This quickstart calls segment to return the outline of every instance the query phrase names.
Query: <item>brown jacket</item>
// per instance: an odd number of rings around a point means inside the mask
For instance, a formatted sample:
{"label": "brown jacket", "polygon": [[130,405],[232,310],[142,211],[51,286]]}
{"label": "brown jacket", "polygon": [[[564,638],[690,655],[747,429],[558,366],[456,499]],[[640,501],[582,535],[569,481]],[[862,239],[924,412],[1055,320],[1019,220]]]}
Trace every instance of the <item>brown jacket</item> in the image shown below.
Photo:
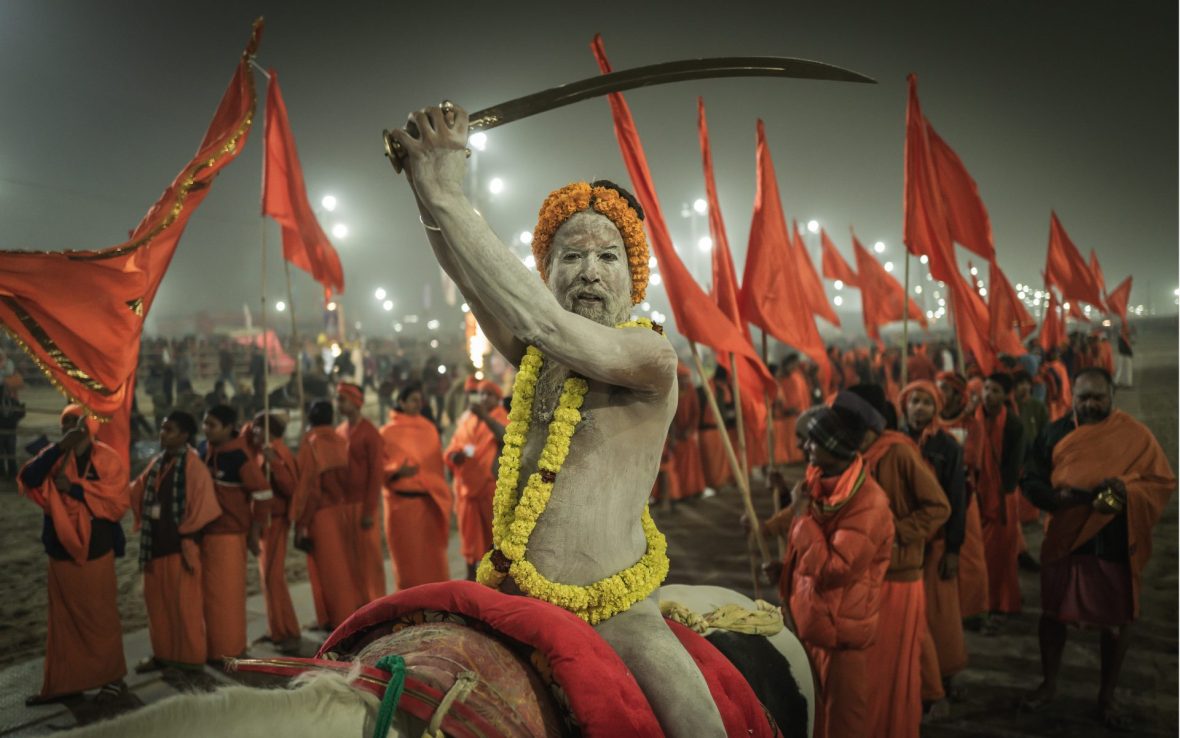
{"label": "brown jacket", "polygon": [[894,431],[885,431],[864,453],[864,457],[874,478],[887,495],[894,518],[895,536],[890,565],[885,578],[889,581],[917,581],[922,578],[925,546],[950,516],[950,505],[937,479],[924,461],[916,444],[905,435]]}

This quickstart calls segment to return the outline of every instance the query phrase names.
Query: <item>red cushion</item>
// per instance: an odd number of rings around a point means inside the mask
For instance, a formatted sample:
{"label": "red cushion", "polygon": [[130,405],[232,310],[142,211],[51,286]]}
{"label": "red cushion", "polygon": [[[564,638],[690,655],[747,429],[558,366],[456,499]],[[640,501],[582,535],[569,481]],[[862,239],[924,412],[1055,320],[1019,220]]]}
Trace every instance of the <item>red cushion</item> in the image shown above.
{"label": "red cushion", "polygon": [[[372,602],[356,612],[337,628],[322,646],[317,656],[340,650],[345,640],[400,617],[422,610],[450,612],[484,623],[499,633],[540,650],[549,659],[554,679],[563,689],[585,738],[617,738],[621,736],[662,736],[663,732],[638,684],[614,650],[592,627],[570,612],[545,602],[526,597],[507,595],[474,582],[451,581],[416,586]],[[714,650],[715,656],[725,662],[724,657]]]}

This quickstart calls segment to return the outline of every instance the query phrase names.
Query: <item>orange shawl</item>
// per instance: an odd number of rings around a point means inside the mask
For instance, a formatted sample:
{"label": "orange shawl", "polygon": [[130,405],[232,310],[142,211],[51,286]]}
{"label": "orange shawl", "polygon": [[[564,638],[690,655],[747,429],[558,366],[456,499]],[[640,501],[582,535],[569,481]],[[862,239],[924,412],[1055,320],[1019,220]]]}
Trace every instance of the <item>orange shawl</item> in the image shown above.
{"label": "orange shawl", "polygon": [[982,519],[986,521],[995,521],[1006,522],[1006,511],[1001,474],[1001,462],[1003,446],[1003,437],[1007,419],[1008,406],[1002,406],[998,414],[992,418],[988,418],[982,404],[976,409],[976,418],[983,432],[983,437],[979,445],[980,461],[978,482],[976,490]]}
{"label": "orange shawl", "polygon": [[[185,501],[182,519],[177,522],[178,531],[182,536],[195,533],[220,516],[222,512],[214,491],[212,478],[199,453],[189,445],[184,452],[188,456],[185,467]],[[130,490],[130,504],[135,517],[134,530],[139,531],[142,523],[142,505],[150,472],[154,465],[163,464],[157,476],[157,490],[176,463],[177,459],[167,459],[162,453],[155,456],[137,479],[132,484]]]}
{"label": "orange shawl", "polygon": [[[78,472],[74,453],[64,454],[54,465],[52,470],[39,487],[29,488],[20,483],[19,490],[43,509],[51,519],[59,541],[76,563],[83,564],[88,560],[92,516],[115,522],[119,521],[129,508],[130,500],[126,468],[117,452],[109,446],[97,440],[91,440],[89,464],[83,473]],[[54,479],[62,471],[71,485],[78,484],[83,488],[84,503],[56,490]]]}
{"label": "orange shawl", "polygon": [[[1053,450],[1051,483],[1055,487],[1093,489],[1106,479],[1117,478],[1125,485],[1127,494],[1126,509],[1130,562],[1135,595],[1135,615],[1139,612],[1139,576],[1151,556],[1153,529],[1178,484],[1164,452],[1150,431],[1141,423],[1120,410],[1114,410],[1108,418],[1098,423],[1080,426],[1059,442]],[[1042,546],[1042,560],[1048,562],[1064,559],[1072,551],[1092,538],[1116,516],[1097,513],[1089,505],[1075,505],[1053,512]]]}
{"label": "orange shawl", "polygon": [[309,527],[316,511],[322,508],[344,503],[349,461],[347,440],[338,435],[332,425],[316,426],[307,432],[300,447],[296,463],[299,473],[298,485],[290,506],[289,518],[301,527]]}
{"label": "orange shawl", "polygon": [[[456,496],[475,499],[493,496],[496,480],[492,468],[499,450],[495,437],[490,428],[476,415],[468,411],[462,416],[444,454],[444,461],[451,470],[455,483]],[[501,406],[497,406],[489,413],[494,420],[504,426],[508,425],[507,413]],[[469,454],[460,464],[453,463],[451,456],[457,453]]]}

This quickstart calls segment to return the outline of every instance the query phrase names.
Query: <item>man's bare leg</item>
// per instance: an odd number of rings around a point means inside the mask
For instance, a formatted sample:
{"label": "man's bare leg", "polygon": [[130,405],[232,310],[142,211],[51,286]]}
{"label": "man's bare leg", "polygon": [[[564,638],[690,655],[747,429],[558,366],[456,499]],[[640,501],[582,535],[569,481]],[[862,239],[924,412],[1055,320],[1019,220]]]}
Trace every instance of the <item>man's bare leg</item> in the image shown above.
{"label": "man's bare leg", "polygon": [[1055,696],[1057,681],[1067,637],[1066,625],[1049,615],[1043,613],[1039,622],[1039,637],[1043,677],[1043,682],[1035,689],[1024,696],[1022,705],[1030,709],[1038,709],[1049,703]]}
{"label": "man's bare leg", "polygon": [[1115,692],[1118,676],[1130,643],[1133,628],[1131,622],[1117,628],[1103,628],[1100,637],[1101,659],[1101,684],[1098,696],[1098,705],[1102,719],[1110,728],[1127,729],[1131,725],[1128,717],[1119,713],[1114,703]]}
{"label": "man's bare leg", "polygon": [[595,627],[617,652],[634,676],[645,694],[668,738],[726,736],[725,728],[704,678],[694,661],[664,622],[654,598],[650,597],[625,612],[614,616]]}

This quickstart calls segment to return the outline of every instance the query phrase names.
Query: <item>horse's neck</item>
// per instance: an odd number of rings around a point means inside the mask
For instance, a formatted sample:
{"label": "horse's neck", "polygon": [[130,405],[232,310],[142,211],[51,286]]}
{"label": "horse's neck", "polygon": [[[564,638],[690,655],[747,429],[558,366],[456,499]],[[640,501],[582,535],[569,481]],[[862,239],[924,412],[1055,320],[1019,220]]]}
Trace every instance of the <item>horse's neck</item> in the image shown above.
{"label": "horse's neck", "polygon": [[[208,694],[179,695],[124,715],[71,732],[69,738],[125,738],[129,736],[158,736],[162,738],[195,738],[209,736],[233,736],[237,738],[319,738],[323,736],[366,738],[372,734],[377,708],[377,699],[351,688],[343,676],[332,674],[319,675],[295,689],[258,689],[236,686],[224,688]],[[389,734],[391,738],[402,735],[396,724]]]}

